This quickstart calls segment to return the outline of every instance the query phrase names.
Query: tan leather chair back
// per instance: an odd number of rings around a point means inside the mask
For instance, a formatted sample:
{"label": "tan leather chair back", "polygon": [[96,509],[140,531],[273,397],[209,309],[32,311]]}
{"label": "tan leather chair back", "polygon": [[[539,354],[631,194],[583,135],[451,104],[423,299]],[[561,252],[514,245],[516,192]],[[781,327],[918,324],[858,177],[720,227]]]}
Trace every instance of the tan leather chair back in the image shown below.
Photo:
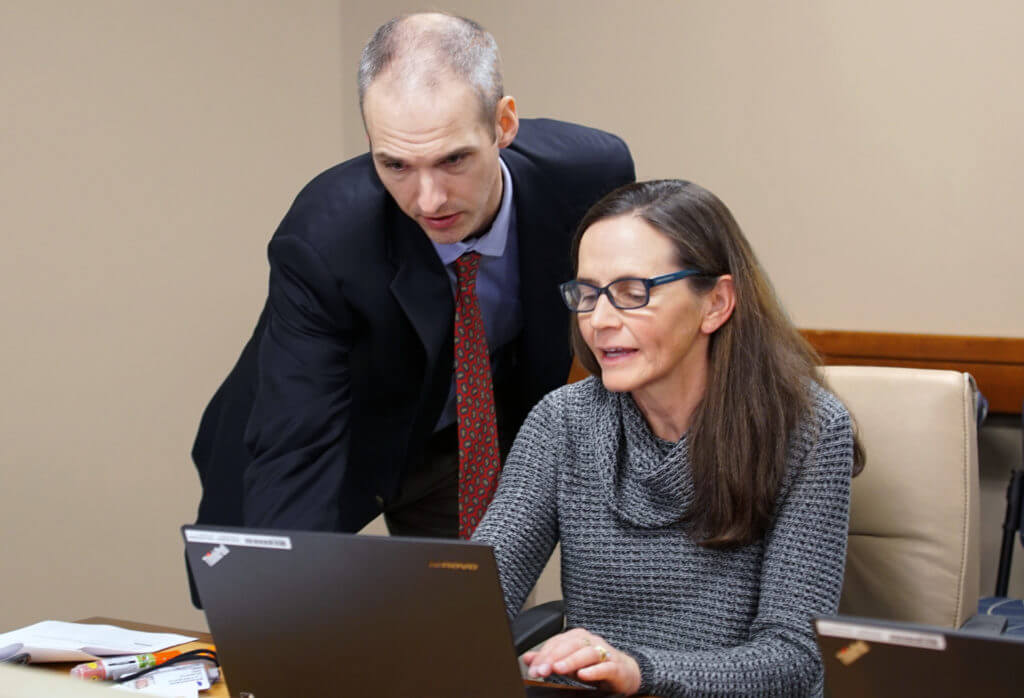
{"label": "tan leather chair back", "polygon": [[976,610],[980,580],[980,557],[977,434],[975,408],[976,390],[970,375],[958,372],[884,367],[832,366],[822,369],[827,383],[853,415],[867,458],[865,471],[853,480],[849,544],[840,613],[958,628]]}

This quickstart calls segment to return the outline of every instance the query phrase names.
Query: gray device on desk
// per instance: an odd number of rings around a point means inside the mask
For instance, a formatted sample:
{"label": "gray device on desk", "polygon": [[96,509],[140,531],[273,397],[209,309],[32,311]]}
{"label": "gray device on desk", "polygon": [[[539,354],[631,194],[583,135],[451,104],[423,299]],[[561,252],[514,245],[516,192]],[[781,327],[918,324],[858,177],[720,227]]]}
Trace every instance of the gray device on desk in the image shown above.
{"label": "gray device on desk", "polygon": [[[373,695],[382,698],[439,697],[536,698],[567,695],[567,689],[523,686],[491,547],[459,540],[387,537],[348,534],[187,525],[182,527],[187,555],[232,696],[248,693],[254,698],[279,698],[295,696]],[[612,695],[601,691],[584,691],[586,697]]]}
{"label": "gray device on desk", "polygon": [[1024,638],[913,624],[845,616],[817,617],[814,621],[825,669],[825,697],[830,698],[904,698],[908,696],[927,696],[931,698],[961,698],[965,696],[1004,697],[1024,695]]}

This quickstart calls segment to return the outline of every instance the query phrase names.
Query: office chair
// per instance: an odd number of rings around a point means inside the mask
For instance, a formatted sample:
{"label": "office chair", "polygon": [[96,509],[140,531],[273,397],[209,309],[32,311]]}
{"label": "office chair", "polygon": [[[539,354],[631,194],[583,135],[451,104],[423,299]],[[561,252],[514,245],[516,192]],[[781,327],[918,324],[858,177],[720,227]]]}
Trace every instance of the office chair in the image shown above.
{"label": "office chair", "polygon": [[865,471],[852,482],[850,529],[844,585],[840,603],[840,613],[958,628],[975,612],[980,592],[980,530],[976,404],[976,388],[970,375],[953,371],[879,367],[829,366],[821,369],[826,380],[853,415],[867,456]]}
{"label": "office chair", "polygon": [[[832,366],[821,369],[826,382],[852,413],[868,459],[863,473],[853,480],[848,551],[840,613],[958,628],[976,611],[980,582],[980,529],[975,385],[970,375],[959,372],[885,367]],[[562,629],[562,601],[554,601],[523,611],[512,625],[518,651],[522,652]],[[548,565],[540,583],[549,590],[556,583],[557,563]]]}

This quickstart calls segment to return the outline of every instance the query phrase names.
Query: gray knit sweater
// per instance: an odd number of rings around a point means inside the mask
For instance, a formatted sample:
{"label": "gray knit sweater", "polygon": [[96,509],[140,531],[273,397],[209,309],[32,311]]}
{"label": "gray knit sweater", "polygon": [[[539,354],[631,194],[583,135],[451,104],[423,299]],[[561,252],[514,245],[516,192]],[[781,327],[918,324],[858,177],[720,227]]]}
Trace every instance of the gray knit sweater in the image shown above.
{"label": "gray knit sweater", "polygon": [[531,411],[504,466],[497,494],[473,539],[494,546],[508,613],[516,615],[557,543],[561,543],[561,574],[567,624],[587,629],[636,658],[642,673],[642,691],[664,697],[721,695],[812,696],[823,694],[823,671],[810,619],[815,614],[837,611],[845,557],[853,441],[849,415],[835,397],[814,384],[812,414],[790,439],[787,468],[772,527],[760,542],[727,551],[699,548],[688,535],[679,517],[695,505],[686,437],[674,444],[655,438],[629,394],[607,392],[598,379],[593,378],[552,391]]}

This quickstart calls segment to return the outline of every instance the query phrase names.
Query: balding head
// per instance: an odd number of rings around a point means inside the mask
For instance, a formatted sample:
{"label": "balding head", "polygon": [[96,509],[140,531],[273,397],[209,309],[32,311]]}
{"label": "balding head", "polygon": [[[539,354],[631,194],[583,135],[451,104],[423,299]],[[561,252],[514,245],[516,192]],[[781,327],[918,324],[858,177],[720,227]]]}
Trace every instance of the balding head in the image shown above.
{"label": "balding head", "polygon": [[395,18],[378,28],[363,50],[359,67],[358,80],[360,108],[362,113],[367,90],[376,79],[385,78],[397,89],[413,91],[434,91],[444,80],[454,78],[466,82],[478,96],[482,117],[487,124],[493,120],[497,106],[503,95],[501,60],[494,37],[472,20],[440,13],[420,13]]}

